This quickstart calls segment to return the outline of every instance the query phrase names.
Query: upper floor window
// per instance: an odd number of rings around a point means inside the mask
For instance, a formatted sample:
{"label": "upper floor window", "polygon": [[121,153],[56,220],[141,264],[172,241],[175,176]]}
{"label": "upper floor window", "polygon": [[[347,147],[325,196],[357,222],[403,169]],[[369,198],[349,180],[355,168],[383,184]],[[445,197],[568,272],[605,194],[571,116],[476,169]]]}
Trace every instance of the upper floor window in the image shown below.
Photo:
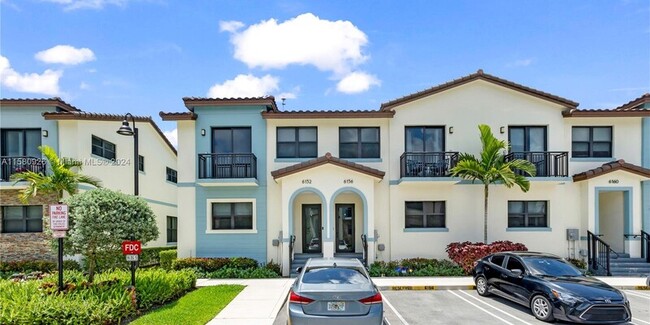
{"label": "upper floor window", "polygon": [[138,170],[142,172],[144,172],[145,168],[144,170],[144,157],[140,155],[137,157],[139,158],[138,161]]}
{"label": "upper floor window", "polygon": [[166,168],[166,180],[175,183],[177,183],[177,171],[171,168],[167,167]]}
{"label": "upper floor window", "polygon": [[508,131],[508,135],[511,148],[510,149],[511,152],[543,152],[547,151],[547,128],[544,126],[509,126]]}
{"label": "upper floor window", "polygon": [[572,127],[572,157],[612,157],[612,127]]}
{"label": "upper floor window", "polygon": [[92,136],[92,154],[111,160],[115,160],[116,156],[116,147],[114,143],[108,141],[93,135]]}
{"label": "upper floor window", "polygon": [[2,233],[15,233],[38,232],[42,232],[43,228],[43,206],[39,205],[33,206],[6,206],[2,207]]}
{"label": "upper floor window", "polygon": [[177,242],[177,236],[178,228],[177,217],[167,216],[167,242],[169,243],[173,243]]}
{"label": "upper floor window", "polygon": [[277,158],[315,158],[317,155],[317,127],[279,127],[277,130]]}
{"label": "upper floor window", "polygon": [[339,130],[339,154],[340,158],[380,158],[380,152],[379,127],[341,127]]}
{"label": "upper floor window", "polygon": [[223,203],[212,203],[212,230],[229,230],[240,229],[253,230],[253,206],[252,202],[245,202]]}
{"label": "upper floor window", "polygon": [[421,201],[419,202],[405,202],[405,228],[446,228],[446,220],[445,201]]}
{"label": "upper floor window", "polygon": [[251,127],[233,127],[231,128],[212,128],[212,153],[252,153],[251,131]]}
{"label": "upper floor window", "polygon": [[2,129],[1,134],[1,156],[18,157],[26,156],[27,157],[36,157],[40,158],[41,154],[38,148],[41,144],[41,129]]}
{"label": "upper floor window", "polygon": [[548,227],[547,201],[508,201],[508,227]]}
{"label": "upper floor window", "polygon": [[445,146],[444,127],[440,126],[414,126],[405,128],[405,152],[445,152]]}

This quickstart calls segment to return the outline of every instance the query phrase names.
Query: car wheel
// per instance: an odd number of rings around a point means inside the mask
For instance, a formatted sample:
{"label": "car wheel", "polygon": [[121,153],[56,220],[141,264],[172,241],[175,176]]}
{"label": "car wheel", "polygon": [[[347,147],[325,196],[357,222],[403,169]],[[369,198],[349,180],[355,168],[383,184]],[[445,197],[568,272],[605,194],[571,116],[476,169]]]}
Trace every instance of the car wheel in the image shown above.
{"label": "car wheel", "polygon": [[553,307],[548,299],[542,295],[535,295],[531,301],[530,307],[533,314],[536,318],[542,321],[549,322],[554,321],[553,311]]}
{"label": "car wheel", "polygon": [[476,280],[476,287],[477,293],[481,296],[488,296],[490,295],[489,290],[489,286],[487,280],[484,276],[478,276]]}

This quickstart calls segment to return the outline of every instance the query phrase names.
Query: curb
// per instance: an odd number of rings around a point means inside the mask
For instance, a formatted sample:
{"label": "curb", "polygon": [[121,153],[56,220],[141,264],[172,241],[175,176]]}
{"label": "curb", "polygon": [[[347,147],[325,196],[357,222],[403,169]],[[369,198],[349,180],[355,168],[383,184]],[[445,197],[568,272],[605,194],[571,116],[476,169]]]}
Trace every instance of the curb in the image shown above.
{"label": "curb", "polygon": [[[416,285],[412,286],[408,285],[403,285],[399,286],[377,286],[379,290],[384,291],[424,291],[447,290],[473,290],[477,287],[474,285]],[[631,290],[650,291],[650,286],[632,286],[628,285],[624,286],[611,285],[620,290]]]}

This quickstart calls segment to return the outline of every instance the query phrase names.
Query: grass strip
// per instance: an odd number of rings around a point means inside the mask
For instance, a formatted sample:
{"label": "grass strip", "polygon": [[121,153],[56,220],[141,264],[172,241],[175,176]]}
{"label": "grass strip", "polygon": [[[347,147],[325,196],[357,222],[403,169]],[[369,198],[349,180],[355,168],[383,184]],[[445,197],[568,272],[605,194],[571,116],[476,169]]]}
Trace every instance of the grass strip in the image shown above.
{"label": "grass strip", "polygon": [[194,324],[204,325],[211,320],[241,292],[245,286],[239,285],[219,285],[200,288],[187,294],[176,301],[159,308],[136,319],[130,324],[134,325],[155,324],[159,325]]}

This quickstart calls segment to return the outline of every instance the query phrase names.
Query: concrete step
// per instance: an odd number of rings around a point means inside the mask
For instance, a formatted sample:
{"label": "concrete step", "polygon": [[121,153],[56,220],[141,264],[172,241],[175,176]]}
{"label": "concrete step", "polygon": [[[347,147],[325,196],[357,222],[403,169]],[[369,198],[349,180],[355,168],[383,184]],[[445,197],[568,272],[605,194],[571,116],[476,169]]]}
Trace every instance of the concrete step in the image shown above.
{"label": "concrete step", "polygon": [[610,267],[615,268],[650,268],[650,263],[638,263],[632,262],[626,263],[610,262]]}
{"label": "concrete step", "polygon": [[[630,258],[630,254],[628,253],[615,253],[618,254],[618,258]],[[612,256],[617,256],[614,254],[612,254]]]}
{"label": "concrete step", "polygon": [[644,258],[614,258],[609,261],[612,263],[647,263],[646,259]]}

